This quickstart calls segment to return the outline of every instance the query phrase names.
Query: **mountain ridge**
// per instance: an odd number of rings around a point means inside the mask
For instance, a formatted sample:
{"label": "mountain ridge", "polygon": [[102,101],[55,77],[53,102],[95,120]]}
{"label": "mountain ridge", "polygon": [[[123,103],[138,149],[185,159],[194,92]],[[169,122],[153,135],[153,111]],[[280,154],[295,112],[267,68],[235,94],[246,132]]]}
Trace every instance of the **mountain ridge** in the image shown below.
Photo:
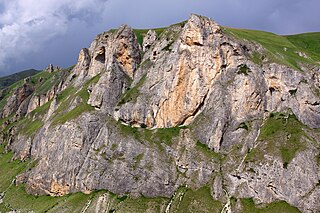
{"label": "mountain ridge", "polygon": [[33,75],[34,75],[40,71],[38,70],[33,69],[30,69],[22,71],[16,73],[1,77],[0,78],[0,89],[3,89],[22,79],[29,77]]}
{"label": "mountain ridge", "polygon": [[[246,212],[255,205],[283,200],[305,212],[317,211],[319,207],[317,203],[319,166],[316,159],[319,154],[319,68],[316,53],[305,52],[275,35],[260,37],[252,31],[228,29],[203,16],[193,15],[186,22],[171,26],[159,33],[152,30],[138,32],[125,25],[116,30],[99,34],[88,49],[81,49],[77,63],[73,68],[41,73],[8,92],[7,99],[1,104],[2,149],[14,151],[13,158],[23,160],[32,159],[38,161],[34,167],[17,176],[16,182],[25,184],[27,192],[36,195],[48,194],[54,196],[59,196],[80,191],[87,193],[104,189],[116,193],[119,197],[128,196],[123,205],[138,197],[172,197],[171,201],[160,201],[158,211],[147,206],[145,211],[157,212],[167,209],[169,213],[178,210],[179,204],[175,200],[191,198],[201,203],[195,196],[197,192],[208,195],[220,204],[208,208],[219,212],[231,208],[239,212]],[[191,202],[183,200],[189,209],[195,208]],[[111,208],[121,209],[121,201]],[[182,187],[187,185],[195,194]],[[105,194],[110,202],[115,202]],[[99,203],[99,208],[107,208]]]}

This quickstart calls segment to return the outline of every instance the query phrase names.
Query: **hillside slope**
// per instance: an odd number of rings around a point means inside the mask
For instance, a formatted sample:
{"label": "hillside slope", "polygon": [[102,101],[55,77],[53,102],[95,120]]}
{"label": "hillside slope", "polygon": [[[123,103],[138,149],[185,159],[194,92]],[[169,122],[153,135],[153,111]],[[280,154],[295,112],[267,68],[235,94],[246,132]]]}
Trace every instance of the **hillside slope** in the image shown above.
{"label": "hillside slope", "polygon": [[26,70],[16,73],[15,73],[11,75],[3,77],[0,78],[0,90],[11,85],[20,80],[36,74],[40,71],[33,69],[28,69],[30,70]]}
{"label": "hillside slope", "polygon": [[[320,154],[320,73],[317,34],[311,35],[303,43],[304,35],[281,36],[266,32],[226,28],[205,17],[193,15],[186,21],[164,29],[144,30],[134,30],[125,25],[97,36],[89,48],[81,49],[77,65],[68,69],[43,72],[10,86],[0,101],[1,117],[0,160],[2,165],[13,159],[0,175],[5,187],[1,188],[0,210],[44,211],[61,212],[69,205],[69,212],[87,211],[92,212],[227,212],[231,208],[233,212],[316,212],[320,210],[318,199],[320,192],[319,178]],[[14,199],[13,194],[19,194],[21,202],[34,202],[37,208],[30,206],[24,207]],[[41,204],[32,196],[25,193],[29,193],[38,197]]]}

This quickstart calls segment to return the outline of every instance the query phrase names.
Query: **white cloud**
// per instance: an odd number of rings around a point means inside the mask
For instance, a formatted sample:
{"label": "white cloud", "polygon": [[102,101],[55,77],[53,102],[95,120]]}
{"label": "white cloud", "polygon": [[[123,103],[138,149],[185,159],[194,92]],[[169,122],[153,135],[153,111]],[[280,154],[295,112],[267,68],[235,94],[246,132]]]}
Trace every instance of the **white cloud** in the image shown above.
{"label": "white cloud", "polygon": [[11,0],[2,3],[1,8],[3,6],[2,13],[0,9],[0,47],[1,51],[0,58],[0,70],[3,70],[9,67],[8,62],[10,60],[14,60],[16,61],[23,60],[25,54],[30,54],[39,50],[39,48],[43,48],[44,44],[49,41],[54,37],[63,35],[67,32],[69,27],[78,22],[90,22],[92,18],[98,16],[103,13],[105,0],[51,0]]}

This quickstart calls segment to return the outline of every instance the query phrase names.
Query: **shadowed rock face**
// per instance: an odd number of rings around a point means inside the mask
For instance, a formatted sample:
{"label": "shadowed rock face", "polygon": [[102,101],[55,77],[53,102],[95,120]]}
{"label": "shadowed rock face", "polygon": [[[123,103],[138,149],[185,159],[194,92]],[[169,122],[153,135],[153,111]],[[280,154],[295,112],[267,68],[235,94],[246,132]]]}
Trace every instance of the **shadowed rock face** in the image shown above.
{"label": "shadowed rock face", "polygon": [[[17,112],[20,106],[24,108],[27,108],[25,107],[27,100],[28,102],[28,97],[32,94],[33,90],[33,89],[29,84],[25,83],[23,86],[16,89],[13,94],[7,101],[7,103],[3,110],[2,115],[2,117],[6,117],[10,115],[14,112]],[[24,111],[24,113],[23,116],[25,113]]]}
{"label": "shadowed rock face", "polygon": [[[4,118],[21,108],[28,113],[52,99],[49,110],[43,118],[44,124],[34,135],[29,136],[19,133],[19,128],[11,130],[9,147],[16,153],[15,158],[25,159],[30,156],[38,161],[37,166],[21,175],[20,179],[25,180],[28,192],[34,194],[47,194],[58,196],[79,191],[88,193],[98,189],[106,189],[121,195],[143,196],[154,197],[158,196],[171,197],[179,186],[186,185],[194,189],[208,184],[214,198],[225,202],[224,189],[231,196],[239,198],[253,197],[256,203],[269,203],[276,200],[284,200],[305,212],[316,211],[320,209],[317,199],[320,193],[319,184],[319,165],[316,160],[319,153],[320,136],[318,131],[311,128],[320,128],[320,101],[315,89],[319,88],[319,68],[297,70],[275,63],[256,64],[251,59],[253,52],[263,52],[263,47],[248,41],[240,41],[226,34],[218,24],[204,16],[192,15],[186,23],[170,26],[159,37],[152,29],[146,33],[141,47],[132,29],[127,26],[98,35],[88,49],[81,49],[77,63],[68,77],[43,98],[33,96],[26,106],[22,102],[32,94],[32,88],[20,87],[8,101],[2,113]],[[282,112],[288,116],[295,116],[299,121],[295,120],[300,135],[286,127],[290,117],[285,117],[277,130],[265,130],[271,112]],[[92,109],[64,122],[54,123],[61,110],[72,111],[83,107],[80,103]],[[292,140],[296,147],[287,146],[294,151],[289,160],[281,145]],[[58,95],[71,88],[75,90],[64,99]],[[262,137],[267,133],[275,136],[273,141]],[[257,153],[258,159],[250,157],[252,152]],[[70,110],[60,108],[69,105]],[[283,127],[284,132],[276,132]]]}

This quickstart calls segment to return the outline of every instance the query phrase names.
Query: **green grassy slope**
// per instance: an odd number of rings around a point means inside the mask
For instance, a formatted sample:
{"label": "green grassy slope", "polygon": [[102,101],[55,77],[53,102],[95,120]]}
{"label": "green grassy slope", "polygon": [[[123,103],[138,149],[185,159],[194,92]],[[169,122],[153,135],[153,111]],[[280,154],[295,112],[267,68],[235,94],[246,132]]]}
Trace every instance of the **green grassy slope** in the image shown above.
{"label": "green grassy slope", "polygon": [[308,52],[311,52],[319,56],[320,54],[320,32],[316,32],[312,33],[306,33],[302,34],[292,35],[285,36],[290,42],[304,50]]}
{"label": "green grassy slope", "polygon": [[260,207],[255,206],[255,205],[252,199],[241,199],[241,203],[243,207],[243,213],[299,213],[300,211],[296,208],[291,206],[287,203],[283,201],[277,201],[269,204],[263,207],[264,208]]}
{"label": "green grassy slope", "polygon": [[0,78],[0,90],[9,86],[20,80],[30,76],[32,76],[36,74],[41,71],[39,71],[34,69],[31,69],[23,71],[7,76],[3,77]]}
{"label": "green grassy slope", "polygon": [[[224,32],[238,39],[252,41],[258,43],[264,47],[266,51],[261,56],[261,53],[257,53],[260,55],[254,55],[253,61],[257,63],[261,63],[263,58],[267,58],[269,61],[278,63],[286,65],[299,70],[300,68],[300,63],[315,65],[319,65],[320,59],[320,33],[310,33],[295,35],[287,36],[283,36],[268,32],[253,30],[231,28],[223,27]],[[299,55],[299,52],[306,54],[306,57]]]}

